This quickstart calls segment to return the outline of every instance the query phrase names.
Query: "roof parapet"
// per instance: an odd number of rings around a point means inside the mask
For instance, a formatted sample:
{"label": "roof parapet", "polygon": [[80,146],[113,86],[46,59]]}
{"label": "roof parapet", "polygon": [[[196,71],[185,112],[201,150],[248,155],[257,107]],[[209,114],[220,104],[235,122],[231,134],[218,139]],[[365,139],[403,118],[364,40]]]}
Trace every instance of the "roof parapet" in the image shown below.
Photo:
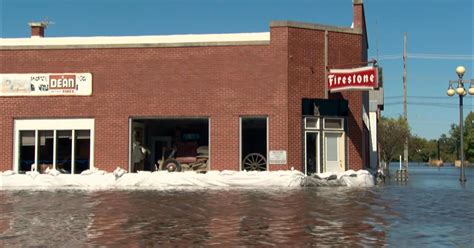
{"label": "roof parapet", "polygon": [[358,34],[362,34],[362,30],[358,29],[354,29],[349,27],[343,27],[328,25],[301,22],[289,21],[273,21],[270,23],[270,27],[288,27],[297,28],[308,29],[326,31],[338,32],[343,33]]}

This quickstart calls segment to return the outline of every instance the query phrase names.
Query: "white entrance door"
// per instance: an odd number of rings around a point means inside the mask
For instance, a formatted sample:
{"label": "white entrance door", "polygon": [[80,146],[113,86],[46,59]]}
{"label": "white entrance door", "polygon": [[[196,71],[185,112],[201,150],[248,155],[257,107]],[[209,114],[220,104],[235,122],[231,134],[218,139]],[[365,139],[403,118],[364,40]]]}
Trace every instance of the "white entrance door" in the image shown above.
{"label": "white entrance door", "polygon": [[344,141],[342,132],[326,132],[324,140],[325,144],[325,172],[340,172],[345,171]]}

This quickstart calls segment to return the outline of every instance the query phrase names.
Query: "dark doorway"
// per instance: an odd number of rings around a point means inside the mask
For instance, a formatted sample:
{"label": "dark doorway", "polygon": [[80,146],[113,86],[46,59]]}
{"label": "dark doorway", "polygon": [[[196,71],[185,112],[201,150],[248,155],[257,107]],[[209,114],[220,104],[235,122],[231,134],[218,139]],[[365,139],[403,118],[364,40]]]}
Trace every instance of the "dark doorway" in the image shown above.
{"label": "dark doorway", "polygon": [[318,157],[319,151],[318,152],[319,145],[319,141],[318,132],[306,132],[305,142],[306,144],[306,151],[305,155],[306,165],[306,174],[309,175],[316,173],[317,173],[318,164],[319,160],[319,155]]}
{"label": "dark doorway", "polygon": [[242,170],[254,170],[263,171],[267,170],[267,117],[241,117],[241,158]]}

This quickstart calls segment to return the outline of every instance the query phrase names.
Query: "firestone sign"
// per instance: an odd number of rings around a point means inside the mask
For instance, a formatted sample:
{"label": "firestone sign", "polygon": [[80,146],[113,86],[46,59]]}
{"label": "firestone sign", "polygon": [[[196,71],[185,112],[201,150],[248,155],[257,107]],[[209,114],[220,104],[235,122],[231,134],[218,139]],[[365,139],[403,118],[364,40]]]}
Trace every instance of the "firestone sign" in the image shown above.
{"label": "firestone sign", "polygon": [[33,74],[0,74],[0,96],[48,96],[59,95],[63,96],[70,95],[74,95],[87,96],[92,94],[92,77],[91,73],[37,73]]}
{"label": "firestone sign", "polygon": [[334,92],[352,90],[371,90],[378,86],[378,72],[377,67],[369,66],[365,67],[350,69],[332,69],[329,71],[327,85],[330,92]]}

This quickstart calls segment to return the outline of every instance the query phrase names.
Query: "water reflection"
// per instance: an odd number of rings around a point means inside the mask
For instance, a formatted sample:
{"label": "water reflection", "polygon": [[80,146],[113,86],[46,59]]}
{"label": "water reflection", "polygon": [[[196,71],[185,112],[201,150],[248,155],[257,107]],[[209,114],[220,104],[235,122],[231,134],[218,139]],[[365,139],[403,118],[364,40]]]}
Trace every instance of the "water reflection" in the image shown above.
{"label": "water reflection", "polygon": [[244,189],[237,190],[159,191],[108,191],[96,192],[74,191],[2,191],[1,217],[0,222],[1,237],[0,244],[4,246],[14,246],[22,244],[34,244],[39,246],[84,244],[112,246],[116,245],[133,246],[171,245],[188,246],[217,246],[240,245],[244,246],[357,244],[364,245],[385,245],[384,219],[372,211],[371,202],[377,194],[368,190],[334,189],[272,190],[268,191]]}
{"label": "water reflection", "polygon": [[[467,246],[474,241],[473,227],[474,209],[472,202],[474,189],[469,185],[464,189],[447,181],[452,175],[446,172],[445,176],[422,170],[413,172],[408,183],[404,185],[393,183],[369,189],[356,189],[341,187],[329,188],[279,189],[213,189],[158,191],[151,190],[95,191],[62,190],[52,191],[34,191],[28,190],[0,191],[0,247],[33,246],[125,246],[129,247],[170,246],[190,247],[188,246],[353,246],[357,247],[393,245],[400,246],[431,246],[435,245],[458,246]],[[436,183],[430,182],[435,177]]]}

